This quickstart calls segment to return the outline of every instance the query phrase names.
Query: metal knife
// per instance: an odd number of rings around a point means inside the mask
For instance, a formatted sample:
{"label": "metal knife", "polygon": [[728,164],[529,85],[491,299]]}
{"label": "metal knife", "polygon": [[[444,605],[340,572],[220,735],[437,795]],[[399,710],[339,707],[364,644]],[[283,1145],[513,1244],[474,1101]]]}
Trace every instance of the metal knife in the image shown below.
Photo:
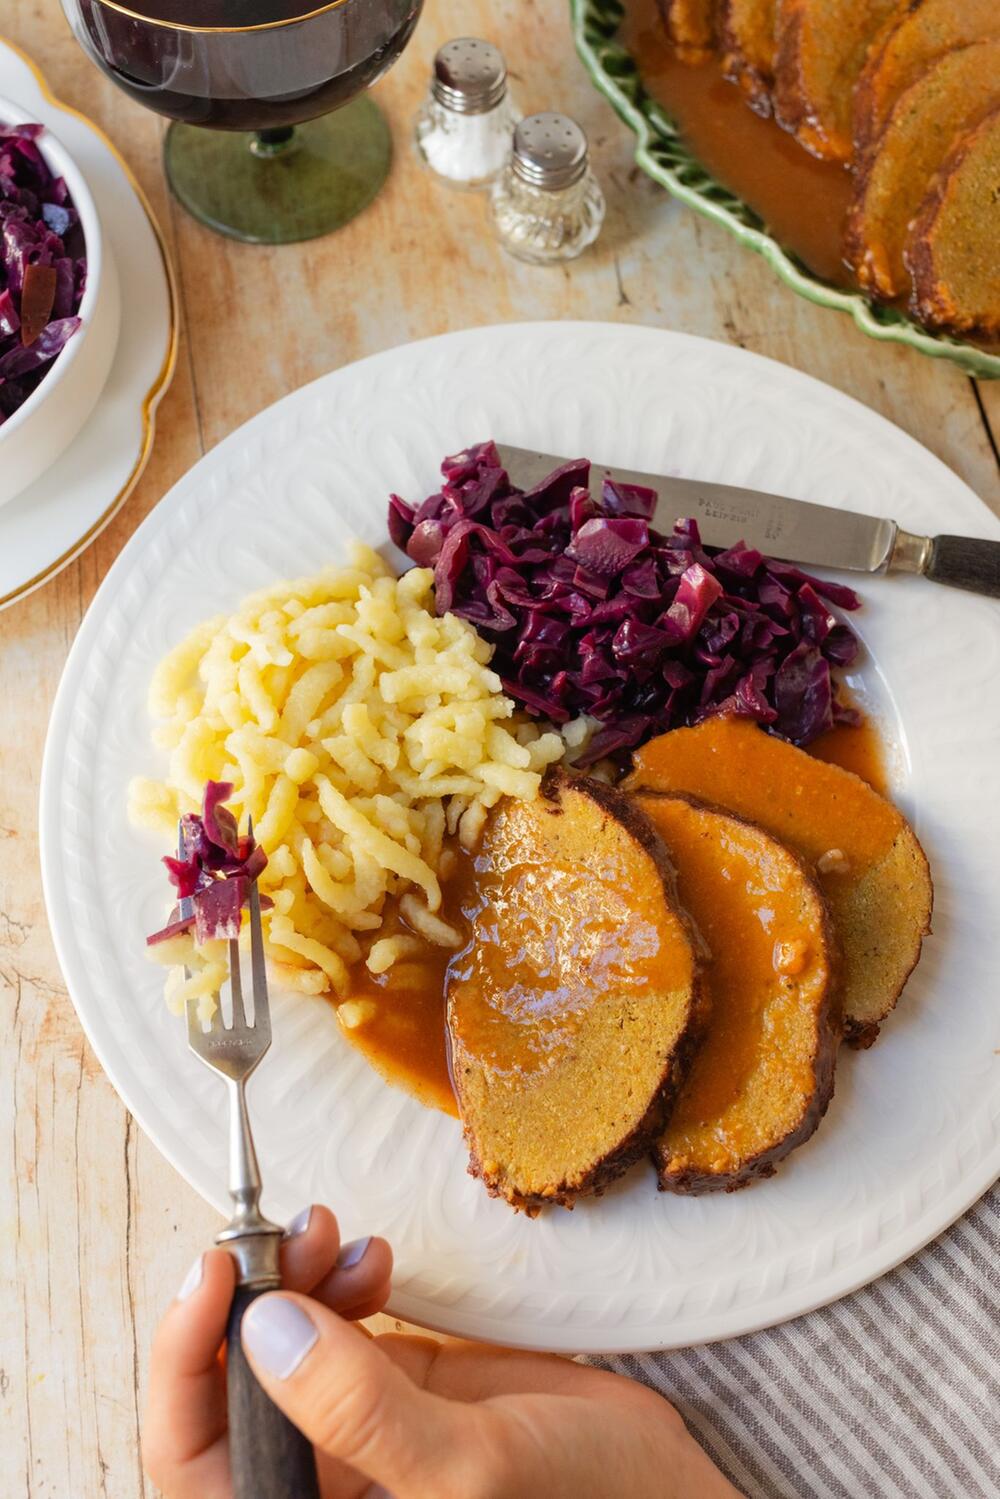
{"label": "metal knife", "polygon": [[[660,497],[652,520],[659,529],[669,531],[678,517],[695,517],[705,544],[727,547],[739,540],[781,560],[850,571],[918,574],[941,583],[1000,599],[1000,542],[952,535],[921,536],[903,530],[895,522],[747,488],[612,468],[592,463],[590,483],[608,476],[620,482],[651,487]],[[530,489],[568,459],[555,455],[498,444],[501,461],[518,488]]]}

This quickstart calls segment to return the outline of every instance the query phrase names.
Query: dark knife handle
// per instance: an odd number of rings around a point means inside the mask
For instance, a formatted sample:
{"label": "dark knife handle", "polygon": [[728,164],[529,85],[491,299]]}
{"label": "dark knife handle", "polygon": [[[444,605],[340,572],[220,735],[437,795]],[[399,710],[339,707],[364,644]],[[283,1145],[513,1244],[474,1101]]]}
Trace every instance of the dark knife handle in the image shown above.
{"label": "dark knife handle", "polygon": [[227,1395],[233,1499],[320,1499],[314,1451],[311,1443],[272,1402],[255,1377],[243,1352],[240,1331],[243,1315],[254,1300],[269,1288],[257,1286],[236,1286],[227,1327]]}
{"label": "dark knife handle", "polygon": [[933,539],[925,575],[935,581],[995,598],[1000,598],[1000,542],[943,534]]}

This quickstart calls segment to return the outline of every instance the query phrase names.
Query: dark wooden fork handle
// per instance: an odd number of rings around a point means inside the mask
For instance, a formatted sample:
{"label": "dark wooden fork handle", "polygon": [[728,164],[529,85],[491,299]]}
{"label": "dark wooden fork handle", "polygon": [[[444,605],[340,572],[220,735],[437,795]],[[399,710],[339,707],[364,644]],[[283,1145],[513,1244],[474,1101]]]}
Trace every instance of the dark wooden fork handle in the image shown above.
{"label": "dark wooden fork handle", "polygon": [[234,1295],[227,1328],[227,1390],[231,1469],[234,1499],[320,1499],[314,1451],[311,1443],[272,1402],[254,1376],[243,1352],[240,1333],[243,1316],[252,1302],[269,1288],[238,1285]]}

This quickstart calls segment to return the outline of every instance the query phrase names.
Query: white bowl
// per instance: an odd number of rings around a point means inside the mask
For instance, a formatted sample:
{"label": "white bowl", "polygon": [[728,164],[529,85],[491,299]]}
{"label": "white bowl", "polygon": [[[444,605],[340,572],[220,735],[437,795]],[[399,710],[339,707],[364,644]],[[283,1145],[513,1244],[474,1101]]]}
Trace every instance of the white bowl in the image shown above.
{"label": "white bowl", "polygon": [[[53,134],[46,128],[38,144],[51,168],[65,179],[72,202],[79,215],[87,260],[87,281],[79,312],[82,323],[50,365],[43,379],[24,404],[0,426],[0,506],[14,498],[56,461],[82,429],[101,395],[113,360],[119,332],[120,308],[118,277],[110,245],[103,235],[97,210],[83,176]],[[22,106],[0,97],[0,119],[4,124],[30,122]]]}

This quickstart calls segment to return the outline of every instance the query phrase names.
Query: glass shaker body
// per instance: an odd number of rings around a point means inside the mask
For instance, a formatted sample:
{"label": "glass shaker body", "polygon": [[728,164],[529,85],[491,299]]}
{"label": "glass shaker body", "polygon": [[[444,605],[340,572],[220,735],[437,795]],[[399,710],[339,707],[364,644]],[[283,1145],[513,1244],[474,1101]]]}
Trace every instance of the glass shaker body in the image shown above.
{"label": "glass shaker body", "polygon": [[508,163],[494,184],[492,198],[494,222],[501,245],[517,258],[536,264],[557,263],[577,257],[598,237],[605,215],[605,201],[601,189],[589,167],[575,184],[559,189],[542,188],[527,182]]}
{"label": "glass shaker body", "polygon": [[425,164],[434,174],[453,187],[473,191],[487,186],[495,180],[509,156],[511,137],[518,115],[508,93],[501,102],[485,113],[460,114],[442,104],[432,89],[418,114],[415,126],[415,137],[418,150]]}
{"label": "glass shaker body", "polygon": [[506,63],[500,50],[482,38],[461,37],[446,43],[435,54],[428,96],[417,117],[415,131],[417,148],[425,164],[441,180],[456,188],[474,189],[485,186],[495,179],[508,157],[517,116],[508,93]]}

